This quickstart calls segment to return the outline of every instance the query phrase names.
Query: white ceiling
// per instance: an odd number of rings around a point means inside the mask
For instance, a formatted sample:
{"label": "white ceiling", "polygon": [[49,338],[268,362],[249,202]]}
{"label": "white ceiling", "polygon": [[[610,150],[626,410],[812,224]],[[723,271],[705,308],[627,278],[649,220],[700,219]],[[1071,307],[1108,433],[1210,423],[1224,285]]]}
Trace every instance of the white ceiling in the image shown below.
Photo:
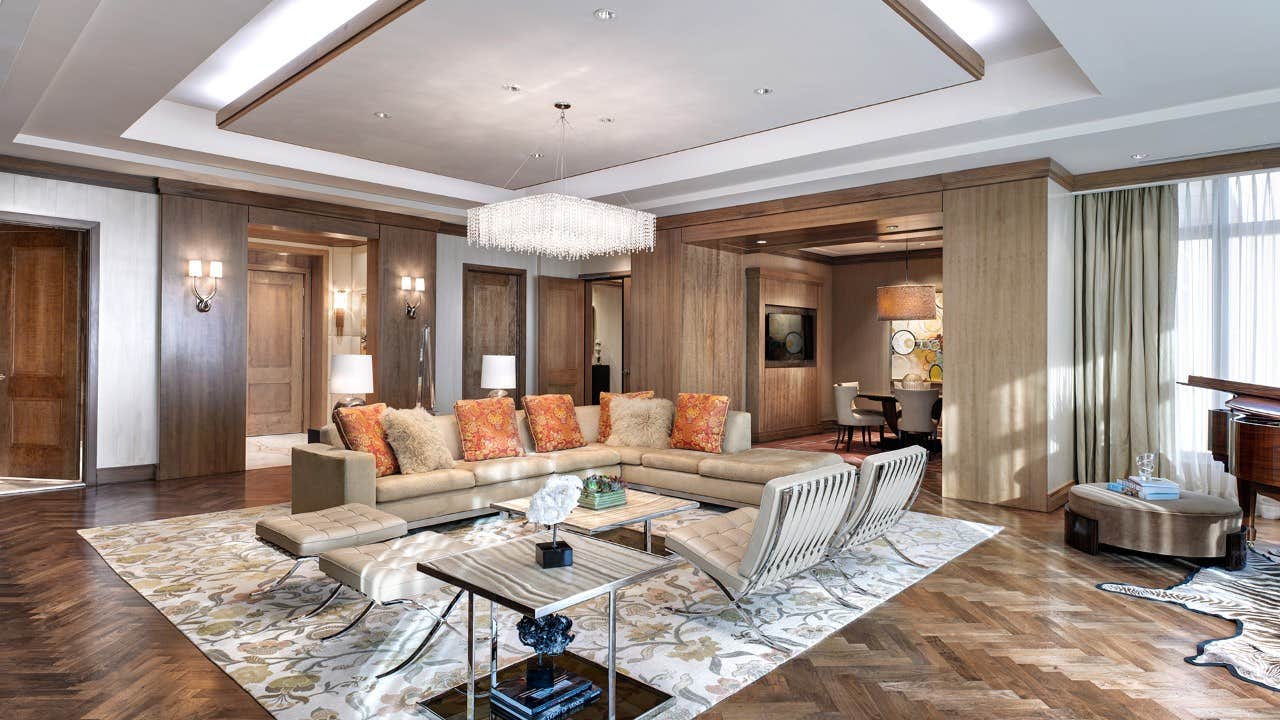
{"label": "white ceiling", "polygon": [[[958,6],[955,26],[973,45],[988,60],[985,79],[772,130],[582,174],[565,182],[565,190],[668,214],[1048,156],[1077,173],[1131,166],[1130,153],[1149,153],[1149,160],[1280,144],[1280,76],[1275,73],[1273,39],[1280,35],[1280,3],[1268,0],[1211,3],[1200,0],[926,0],[944,17]],[[385,162],[217,129],[210,106],[174,91],[222,48],[279,4],[327,0],[221,0],[216,3],[175,3],[170,0],[2,0],[0,18],[0,154],[223,184],[459,220],[466,207],[519,195],[492,182],[465,179],[509,174],[515,167],[470,169],[457,175]],[[708,64],[720,54],[742,56],[743,48],[720,29],[739,21],[732,15],[712,30],[684,23],[655,34],[655,43],[695,37]],[[451,62],[471,66],[472,78],[483,76],[487,62],[508,58],[505,36],[480,30]],[[806,68],[770,43],[747,54],[757,68],[741,81],[754,88],[762,68]],[[814,1],[800,22],[840,17],[853,0]],[[886,61],[873,72],[880,89],[911,80]],[[789,106],[789,87],[769,97],[747,96],[743,108]],[[647,3],[618,1],[619,21],[644,22]],[[557,34],[570,31],[545,18],[551,8],[580,6],[568,1],[529,4]],[[541,112],[552,91],[530,105],[531,123],[552,124]],[[644,68],[616,66],[625,79],[652,83]],[[592,96],[569,98],[584,111],[575,126],[587,125]],[[418,42],[425,47],[436,36],[468,35],[466,28],[447,27]],[[667,84],[693,82],[672,70]],[[992,20],[983,27],[970,21],[982,13]],[[588,23],[590,36],[598,39],[600,27]],[[459,122],[476,120],[472,109]],[[856,0],[879,8],[880,0]]]}
{"label": "white ceiling", "polygon": [[[642,5],[618,3],[616,19],[601,22],[594,14],[601,0],[560,0],[554,3],[531,3],[526,0],[432,0],[421,4],[227,127],[237,132],[497,186],[519,188],[557,179],[558,138],[556,101],[572,102],[564,157],[565,175],[573,176],[972,81],[972,77],[881,0],[833,3],[828,0],[650,0]],[[775,92],[761,96],[753,90],[764,87]]]}

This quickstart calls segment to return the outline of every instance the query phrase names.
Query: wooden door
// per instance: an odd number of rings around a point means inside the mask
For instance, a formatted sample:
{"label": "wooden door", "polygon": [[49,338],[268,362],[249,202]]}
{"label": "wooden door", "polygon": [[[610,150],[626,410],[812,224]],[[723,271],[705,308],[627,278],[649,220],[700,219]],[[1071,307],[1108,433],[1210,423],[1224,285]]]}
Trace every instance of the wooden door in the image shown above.
{"label": "wooden door", "polygon": [[525,392],[525,270],[472,265],[464,265],[463,286],[463,337],[462,398],[483,398],[489,391],[480,387],[482,355],[515,355],[518,387],[510,391],[518,405]]}
{"label": "wooden door", "polygon": [[78,480],[80,475],[81,375],[81,234],[73,231],[0,224],[0,476]]}
{"label": "wooden door", "polygon": [[570,394],[576,406],[585,403],[585,359],[582,349],[585,343],[586,291],[587,282],[577,279],[540,276],[538,291],[538,393]]}
{"label": "wooden door", "polygon": [[627,276],[622,279],[623,305],[623,318],[622,383],[621,392],[632,392],[630,378],[631,356],[631,346],[628,340],[627,328],[631,325],[631,277]]}
{"label": "wooden door", "polygon": [[260,270],[250,270],[248,274],[248,342],[246,411],[247,415],[247,434],[251,436],[296,433],[304,431],[306,363],[305,347],[306,327],[305,276],[301,273]]}

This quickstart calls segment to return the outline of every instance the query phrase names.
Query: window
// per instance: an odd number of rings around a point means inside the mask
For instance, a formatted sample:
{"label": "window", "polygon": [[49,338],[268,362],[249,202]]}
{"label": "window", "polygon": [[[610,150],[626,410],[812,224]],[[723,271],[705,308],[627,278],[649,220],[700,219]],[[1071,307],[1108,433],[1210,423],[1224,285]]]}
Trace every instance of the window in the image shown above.
{"label": "window", "polygon": [[[1174,365],[1175,378],[1180,381],[1193,374],[1268,385],[1280,385],[1280,171],[1184,182],[1179,185],[1179,236]],[[1208,409],[1221,406],[1224,394],[1179,386],[1174,391],[1174,441],[1179,452],[1206,450]]]}

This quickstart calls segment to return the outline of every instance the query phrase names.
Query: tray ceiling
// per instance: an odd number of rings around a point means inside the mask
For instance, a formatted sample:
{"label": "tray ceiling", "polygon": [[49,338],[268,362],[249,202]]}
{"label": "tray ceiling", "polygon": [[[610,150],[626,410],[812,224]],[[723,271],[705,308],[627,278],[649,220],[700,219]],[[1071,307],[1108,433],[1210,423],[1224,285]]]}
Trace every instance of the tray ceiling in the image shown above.
{"label": "tray ceiling", "polygon": [[594,16],[602,0],[538,3],[525,0],[430,0],[415,7],[223,127],[228,130],[491,185],[519,188],[555,180],[558,139],[554,102],[572,102],[565,160],[566,176],[585,173],[968,82],[975,78],[882,0],[844,2],[751,0],[655,1],[612,5],[618,16],[605,22]]}

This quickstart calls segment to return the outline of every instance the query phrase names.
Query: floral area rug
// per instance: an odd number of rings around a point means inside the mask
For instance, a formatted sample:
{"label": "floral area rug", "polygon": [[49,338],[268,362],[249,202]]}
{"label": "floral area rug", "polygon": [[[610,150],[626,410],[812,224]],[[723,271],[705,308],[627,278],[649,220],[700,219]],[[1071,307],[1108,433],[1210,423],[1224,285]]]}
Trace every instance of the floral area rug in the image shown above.
{"label": "floral area rug", "polygon": [[[287,514],[287,505],[277,505],[84,530],[80,534],[122,577],[275,717],[287,720],[321,720],[424,717],[414,703],[465,681],[465,603],[461,603],[422,657],[407,670],[379,681],[374,676],[399,662],[422,640],[432,621],[426,613],[404,606],[374,608],[361,627],[323,643],[318,638],[347,625],[366,601],[349,588],[328,609],[307,621],[300,617],[327,597],[334,585],[309,562],[286,584],[270,595],[252,599],[249,593],[283,573],[293,561],[255,540],[253,527],[259,518]],[[793,656],[745,638],[737,611],[726,605],[711,581],[684,561],[670,571],[618,593],[618,670],[673,695],[677,701],[662,717],[689,719],[767,673]],[[854,611],[832,600],[812,577],[804,576],[760,590],[744,602],[768,633],[793,640],[798,654],[939,567],[999,532],[999,527],[909,512],[891,535],[915,559],[931,566],[923,570],[902,561],[882,542],[863,547],[842,561],[845,568],[870,595],[857,594],[834,569],[824,569],[824,579],[862,609]],[[603,597],[568,610],[576,635],[570,650],[602,664],[606,663],[607,607]],[[536,531],[530,524],[493,517],[443,528],[449,536],[479,547]],[[531,654],[516,638],[517,613],[497,608],[501,667]],[[655,521],[655,534],[713,514],[701,508]],[[687,617],[665,609],[690,604],[727,609],[710,617]],[[477,598],[477,644],[487,644],[489,603]],[[417,599],[426,606],[441,610],[455,590],[445,587]],[[487,671],[487,651],[478,650],[477,670]]]}
{"label": "floral area rug", "polygon": [[1274,690],[1280,690],[1280,556],[1280,546],[1259,541],[1248,555],[1245,569],[1232,572],[1219,567],[1205,567],[1192,572],[1184,581],[1166,589],[1147,588],[1119,583],[1099,583],[1099,589],[1123,595],[1175,604],[1196,612],[1235,621],[1238,631],[1231,637],[1206,640],[1197,644],[1197,654],[1184,659],[1192,665],[1224,667],[1238,678]]}

